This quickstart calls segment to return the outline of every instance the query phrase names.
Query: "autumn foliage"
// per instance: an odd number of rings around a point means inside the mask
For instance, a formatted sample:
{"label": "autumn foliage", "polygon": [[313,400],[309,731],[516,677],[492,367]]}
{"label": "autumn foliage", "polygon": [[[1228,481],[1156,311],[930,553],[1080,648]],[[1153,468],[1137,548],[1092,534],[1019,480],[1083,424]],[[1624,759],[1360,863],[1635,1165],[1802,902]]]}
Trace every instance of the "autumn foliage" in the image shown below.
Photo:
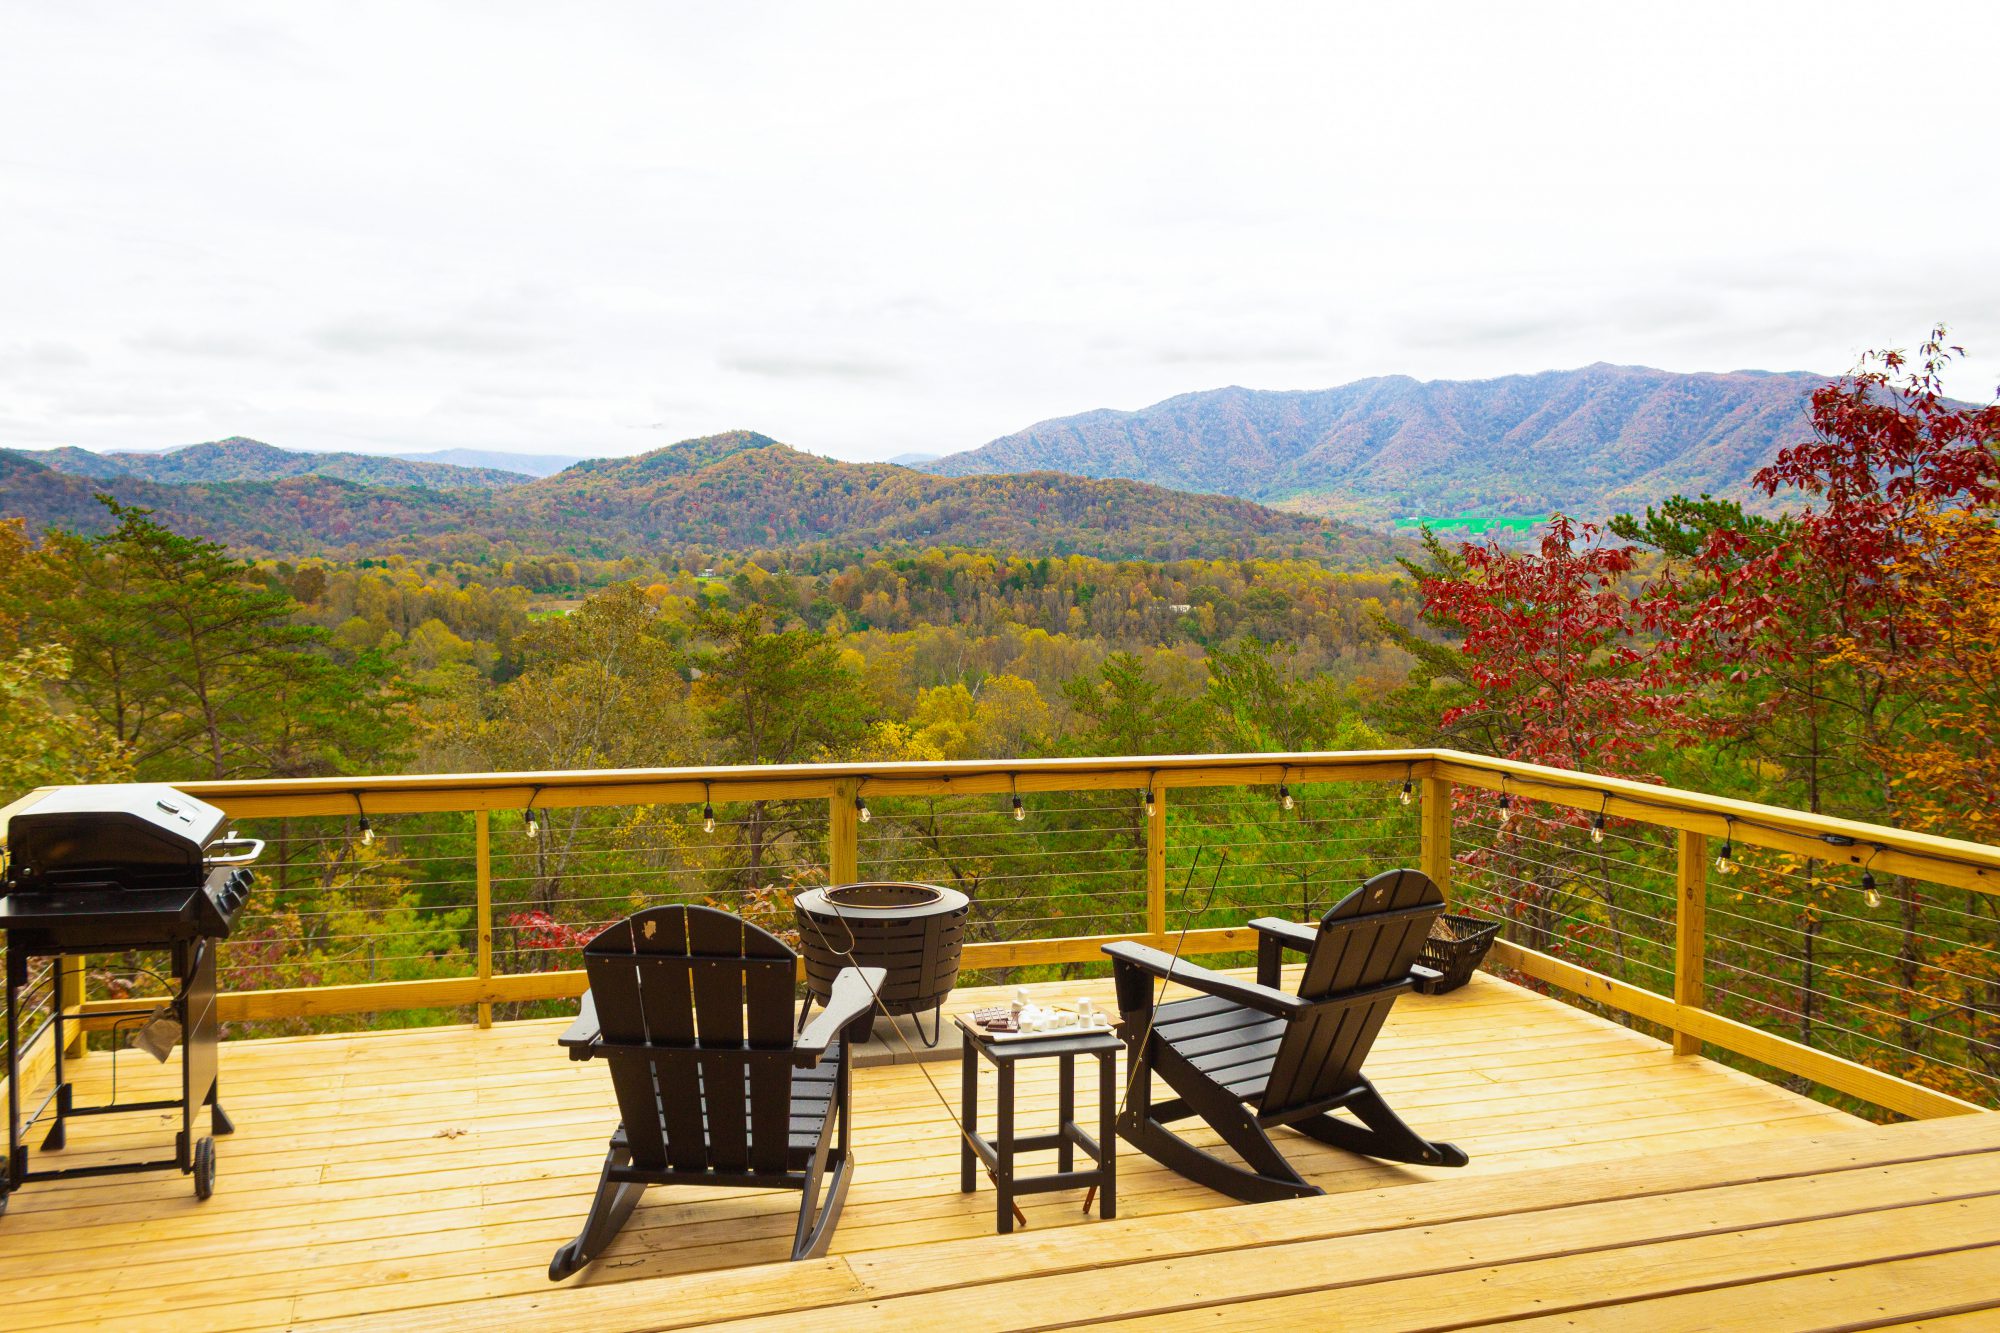
{"label": "autumn foliage", "polygon": [[[1944,396],[1943,377],[1956,355],[1939,329],[1914,357],[1886,351],[1811,396],[1809,437],[1780,451],[1756,476],[1757,488],[1784,507],[1774,518],[1706,497],[1676,497],[1641,518],[1621,515],[1606,532],[1557,518],[1534,552],[1436,546],[1420,581],[1425,621],[1455,636],[1455,663],[1428,658],[1438,735],[1473,726],[1507,756],[1589,771],[1652,775],[1833,814],[1990,841],[2000,839],[2000,402],[1972,407]],[[1993,899],[1872,871],[1864,882],[1813,857],[1770,856],[1751,878],[1718,885],[1741,937],[1710,956],[1714,1003],[1738,1016],[1972,1098],[2000,1095],[2000,936]],[[1600,950],[1636,967],[1646,948],[1647,898],[1635,850],[1613,870],[1601,843],[1573,836],[1590,818],[1572,809],[1530,813],[1517,801],[1496,820],[1489,797],[1482,809],[1490,836],[1463,856],[1525,943]],[[1632,979],[1659,988],[1658,966]]]}

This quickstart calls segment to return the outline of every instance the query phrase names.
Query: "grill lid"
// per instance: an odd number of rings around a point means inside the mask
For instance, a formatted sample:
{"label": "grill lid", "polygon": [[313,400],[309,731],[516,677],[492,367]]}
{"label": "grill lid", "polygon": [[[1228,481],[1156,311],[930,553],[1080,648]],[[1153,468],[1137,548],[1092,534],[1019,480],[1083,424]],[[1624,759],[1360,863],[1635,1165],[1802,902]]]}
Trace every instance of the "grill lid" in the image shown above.
{"label": "grill lid", "polygon": [[221,810],[158,782],[48,788],[33,792],[0,810],[0,834],[8,850],[10,887],[40,889],[83,883],[106,883],[128,888],[202,884],[208,848],[222,830],[226,817]]}

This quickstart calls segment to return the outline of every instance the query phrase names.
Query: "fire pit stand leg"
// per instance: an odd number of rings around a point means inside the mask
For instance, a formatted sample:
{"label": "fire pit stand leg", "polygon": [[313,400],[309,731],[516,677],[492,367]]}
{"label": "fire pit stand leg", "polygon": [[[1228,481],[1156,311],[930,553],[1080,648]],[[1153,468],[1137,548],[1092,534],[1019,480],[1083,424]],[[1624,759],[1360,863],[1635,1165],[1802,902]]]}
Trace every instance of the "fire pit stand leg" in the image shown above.
{"label": "fire pit stand leg", "polygon": [[942,1018],[942,1001],[933,1011],[933,1029],[927,1037],[923,1032],[920,1014],[911,1013],[912,1024],[926,1049],[936,1049],[941,1036]]}

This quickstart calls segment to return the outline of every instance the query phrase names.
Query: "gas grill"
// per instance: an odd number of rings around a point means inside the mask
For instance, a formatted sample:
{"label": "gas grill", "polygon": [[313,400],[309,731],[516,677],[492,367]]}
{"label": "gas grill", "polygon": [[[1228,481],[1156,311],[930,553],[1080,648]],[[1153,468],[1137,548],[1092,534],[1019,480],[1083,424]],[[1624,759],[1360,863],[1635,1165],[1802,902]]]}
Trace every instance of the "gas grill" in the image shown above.
{"label": "gas grill", "polygon": [[[263,843],[222,833],[226,817],[219,809],[158,783],[41,789],[0,810],[0,838],[6,842],[7,874],[0,903],[0,929],[6,932],[9,1144],[4,1176],[0,1176],[0,1212],[13,1190],[30,1181],[174,1168],[193,1175],[198,1198],[212,1194],[216,1158],[212,1138],[194,1134],[201,1106],[208,1106],[213,1134],[228,1134],[233,1128],[217,1101],[216,942],[231,933],[254,881],[246,865],[261,854]],[[167,952],[171,998],[92,1015],[110,1019],[114,1029],[144,1023],[139,1036],[163,1060],[177,1039],[182,1047],[182,1096],[172,1099],[77,1106],[65,1067],[66,1017],[51,978],[50,1016],[28,1041],[49,1035],[54,1050],[54,1088],[24,1120],[20,1026],[32,960],[129,951]],[[31,1170],[24,1137],[46,1113],[53,1118],[40,1150],[53,1153],[66,1146],[66,1121],[73,1116],[175,1108],[183,1113],[173,1158]]]}

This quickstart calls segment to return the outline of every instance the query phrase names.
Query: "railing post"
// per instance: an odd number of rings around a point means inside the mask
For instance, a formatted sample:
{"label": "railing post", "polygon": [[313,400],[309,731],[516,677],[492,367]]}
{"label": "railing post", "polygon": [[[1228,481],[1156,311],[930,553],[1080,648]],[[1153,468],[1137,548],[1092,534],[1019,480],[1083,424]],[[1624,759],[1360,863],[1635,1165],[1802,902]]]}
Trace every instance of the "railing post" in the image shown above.
{"label": "railing post", "polygon": [[[1702,833],[1680,830],[1677,839],[1677,898],[1674,1000],[1680,1007],[1701,1008],[1704,1002],[1705,943],[1705,915],[1707,892],[1707,837]],[[1699,1055],[1703,1043],[1698,1037],[1676,1030],[1671,1041],[1676,1055]]]}
{"label": "railing post", "polygon": [[859,826],[857,804],[861,783],[859,778],[847,778],[836,781],[834,794],[829,798],[828,861],[828,884],[836,886],[855,882],[858,878],[858,846]]}
{"label": "railing post", "polygon": [[81,1022],[85,987],[86,959],[82,956],[62,956],[57,959],[58,973],[57,1002],[65,1014],[65,1024],[74,1022],[66,1034],[65,1055],[70,1058],[82,1057],[87,1051],[87,1035]]}
{"label": "railing post", "polygon": [[1164,788],[1154,786],[1149,789],[1152,808],[1145,820],[1145,865],[1147,933],[1157,939],[1163,939],[1166,932],[1166,910],[1167,794]]}
{"label": "railing post", "polygon": [[1426,777],[1422,780],[1421,809],[1421,869],[1449,898],[1452,864],[1453,784],[1446,779]]}
{"label": "railing post", "polygon": [[[492,966],[493,932],[491,887],[490,813],[482,809],[476,812],[475,833],[477,964],[477,974],[483,994],[489,990],[493,973]],[[492,1003],[483,999],[477,1006],[479,1028],[490,1028],[492,1021]]]}

